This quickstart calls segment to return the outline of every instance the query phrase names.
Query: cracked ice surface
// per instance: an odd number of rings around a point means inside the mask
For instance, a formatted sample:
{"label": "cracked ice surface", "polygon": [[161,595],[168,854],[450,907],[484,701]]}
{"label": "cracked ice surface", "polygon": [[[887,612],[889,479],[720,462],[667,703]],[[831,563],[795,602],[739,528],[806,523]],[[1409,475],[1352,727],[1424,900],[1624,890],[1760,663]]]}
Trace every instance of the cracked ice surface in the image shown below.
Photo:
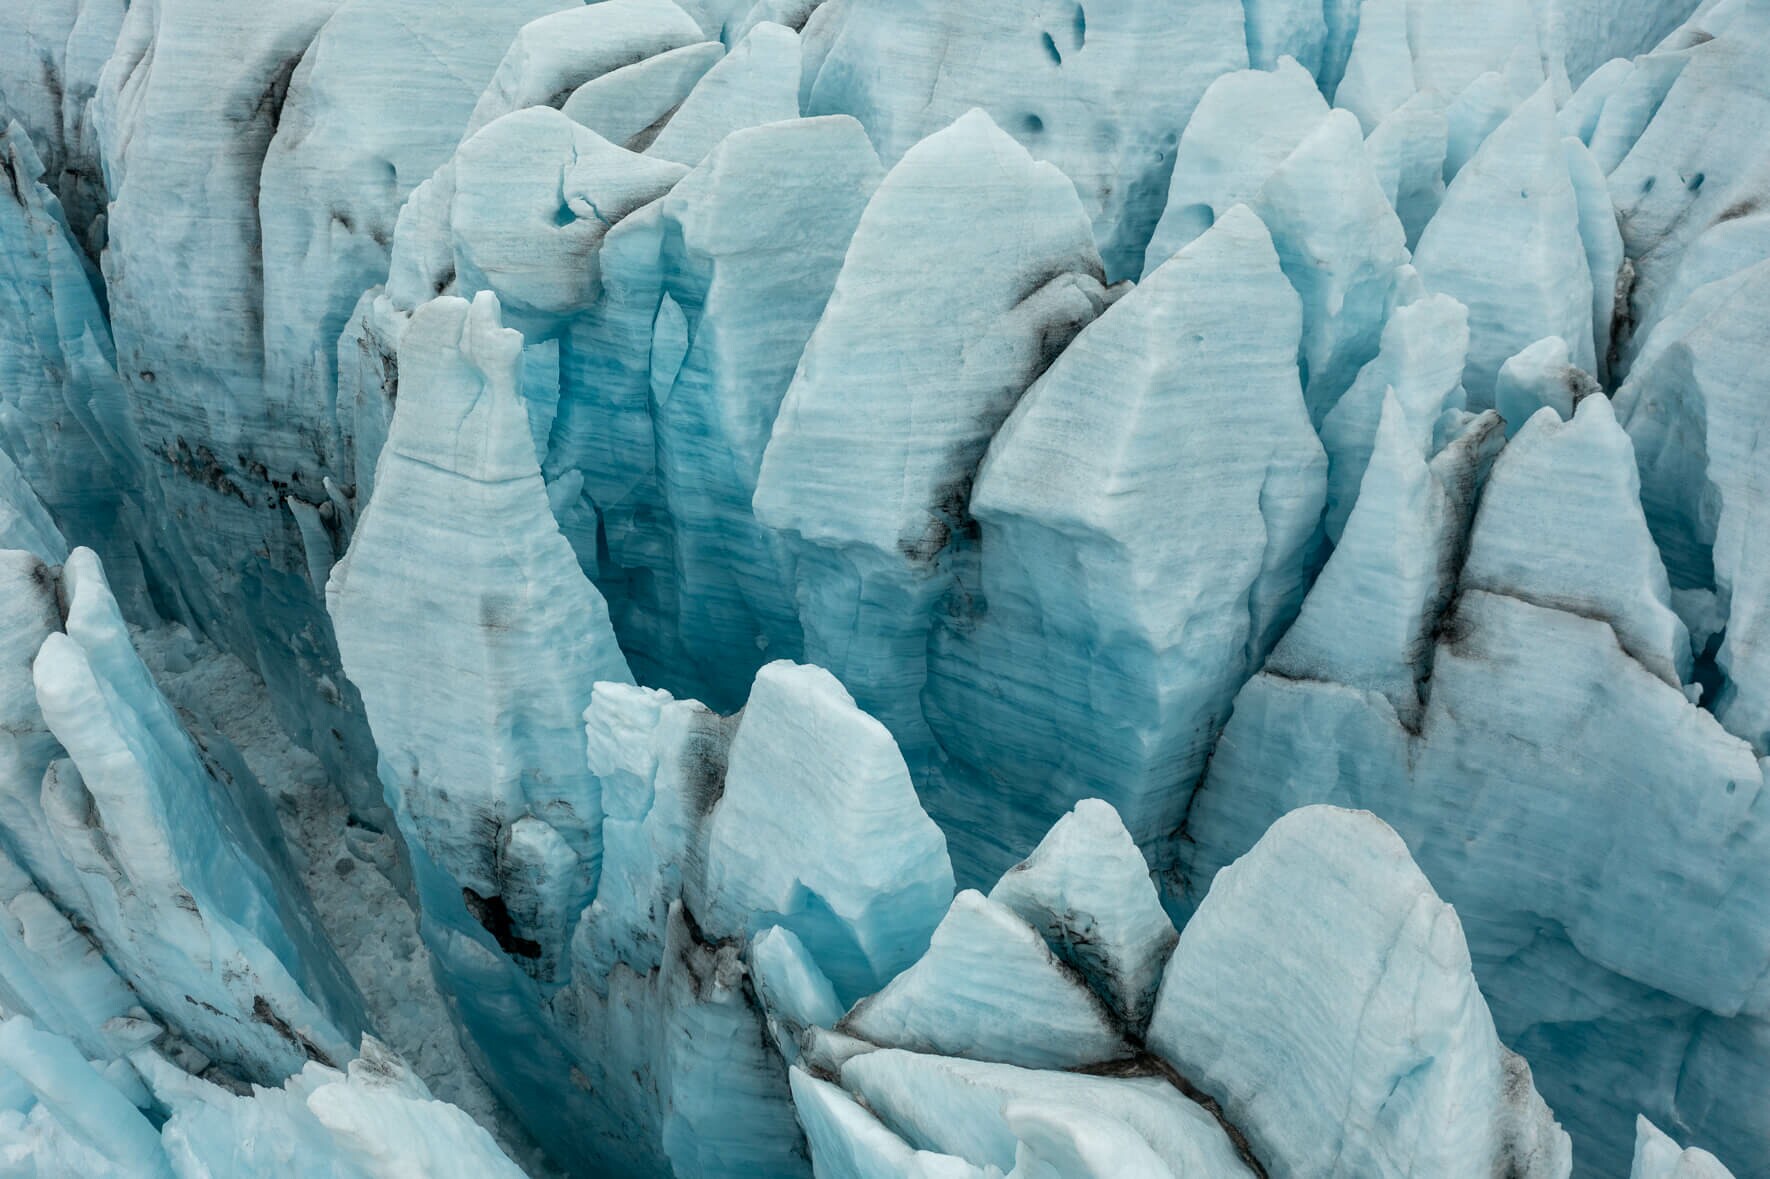
{"label": "cracked ice surface", "polygon": [[1763,345],[1770,332],[1769,0],[293,0],[0,0],[0,1174],[26,1176],[602,1176],[1012,1179],[1770,1177],[1770,560]]}

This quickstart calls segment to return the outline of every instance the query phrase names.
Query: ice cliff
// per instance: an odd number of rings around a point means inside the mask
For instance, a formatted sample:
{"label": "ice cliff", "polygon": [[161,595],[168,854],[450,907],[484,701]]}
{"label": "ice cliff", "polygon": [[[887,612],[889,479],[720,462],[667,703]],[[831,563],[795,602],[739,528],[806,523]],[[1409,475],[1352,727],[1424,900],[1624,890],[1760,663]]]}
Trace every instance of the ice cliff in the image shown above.
{"label": "ice cliff", "polygon": [[1770,1179],[1770,387],[1770,0],[0,0],[0,1175],[934,1179]]}

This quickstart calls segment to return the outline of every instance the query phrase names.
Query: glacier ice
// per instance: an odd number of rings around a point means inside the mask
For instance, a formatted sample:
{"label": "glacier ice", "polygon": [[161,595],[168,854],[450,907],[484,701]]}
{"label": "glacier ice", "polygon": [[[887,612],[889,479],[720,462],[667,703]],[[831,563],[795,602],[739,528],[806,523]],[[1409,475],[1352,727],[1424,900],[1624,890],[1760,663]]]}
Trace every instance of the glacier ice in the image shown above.
{"label": "glacier ice", "polygon": [[448,227],[456,282],[461,292],[493,291],[532,335],[546,336],[552,324],[592,298],[598,281],[597,252],[605,235],[621,218],[665,193],[684,173],[679,164],[626,152],[548,107],[526,107],[499,118],[464,142],[453,157]]}
{"label": "glacier ice", "polygon": [[[1496,127],[1446,190],[1442,205],[1421,234],[1414,260],[1427,289],[1457,297],[1469,310],[1470,342],[1464,382],[1472,408],[1491,407],[1499,369],[1508,358],[1545,335],[1557,335],[1569,344],[1573,361],[1588,372],[1596,369],[1592,290],[1602,277],[1593,274],[1580,229],[1580,202],[1554,114],[1553,96],[1546,84]],[[1470,247],[1475,238],[1512,243],[1509,249]]]}
{"label": "glacier ice", "polygon": [[1034,851],[999,880],[988,896],[1037,929],[1060,959],[1082,975],[1090,988],[1106,1002],[1113,1016],[1135,1033],[1146,1027],[1160,973],[1177,936],[1161,904],[1145,865],[1117,812],[1100,799],[1085,799],[1056,823]]}
{"label": "glacier ice", "polygon": [[[704,927],[717,939],[777,928],[793,933],[839,994],[850,1000],[877,990],[904,970],[926,947],[954,887],[944,835],[919,805],[903,757],[882,724],[858,710],[835,677],[820,668],[777,662],[760,670],[727,754],[723,790],[707,817]],[[777,854],[801,833],[817,841],[790,861]]]}
{"label": "glacier ice", "polygon": [[1144,270],[1146,274],[1177,253],[1236,205],[1253,201],[1268,178],[1328,116],[1329,107],[1310,76],[1294,59],[1284,58],[1271,70],[1244,70],[1222,75],[1206,89],[1179,142],[1165,207],[1146,252]]}
{"label": "glacier ice", "polygon": [[1147,250],[1144,277],[1241,202],[1258,215],[1270,233],[1286,274],[1302,300],[1303,324],[1299,366],[1313,420],[1320,421],[1376,350],[1377,336],[1396,294],[1399,268],[1406,262],[1405,232],[1374,168],[1355,118],[1329,109],[1308,74],[1286,57],[1274,72],[1254,71],[1224,75],[1207,90],[1181,140],[1166,209]]}
{"label": "glacier ice", "polygon": [[560,107],[562,99],[581,86],[618,69],[703,41],[701,29],[688,13],[669,0],[608,0],[594,5],[556,5],[557,10],[521,24],[477,100],[461,132],[465,141],[506,114],[533,108]]}
{"label": "glacier ice", "polygon": [[1444,176],[1451,148],[1451,108],[1435,90],[1416,92],[1369,131],[1365,140],[1364,151],[1403,227],[1409,249],[1417,247],[1419,237],[1442,203],[1445,190]]}
{"label": "glacier ice", "polygon": [[1163,978],[1149,1034],[1150,1046],[1218,1099],[1277,1173],[1296,1175],[1477,1175],[1566,1176],[1570,1166],[1569,1142],[1530,1083],[1528,1065],[1501,1045],[1473,976],[1456,911],[1436,896],[1397,835],[1369,813],[1305,807],[1276,822],[1247,855],[1222,872],[1183,932]]}
{"label": "glacier ice", "polygon": [[880,164],[858,123],[836,116],[769,124],[733,133],[667,195],[615,228],[602,251],[603,285],[598,302],[578,315],[562,340],[560,397],[544,467],[552,485],[582,480],[579,504],[561,523],[595,576],[642,677],[735,708],[762,663],[803,653],[803,629],[795,603],[788,540],[760,524],[752,506],[776,414],[795,377],[797,362],[829,299],[854,229],[881,178]]}
{"label": "glacier ice", "polygon": [[24,1176],[408,1175],[1068,1179],[1347,1175],[1770,1176],[1770,642],[1760,395],[1770,289],[1765,0],[287,0],[10,0],[0,14],[0,1173]]}
{"label": "glacier ice", "polygon": [[[1670,588],[1639,507],[1639,480],[1630,445],[1605,397],[1584,398],[1566,423],[1550,408],[1538,410],[1496,460],[1458,582],[1462,588],[1502,593],[1609,623],[1622,650],[1675,688],[1691,679],[1689,636],[1670,604]],[[1552,484],[1558,488],[1556,512],[1543,513],[1541,488]],[[1596,535],[1608,538],[1603,556],[1582,549],[1581,538]],[[1519,536],[1534,533],[1527,544],[1518,544]],[[1601,569],[1588,566],[1586,561],[1602,560]]]}
{"label": "glacier ice", "polygon": [[982,1179],[1001,1174],[999,1169],[986,1173],[958,1156],[914,1149],[878,1122],[874,1116],[838,1087],[795,1067],[791,1074],[795,1101],[810,1142],[815,1173],[828,1179]]}
{"label": "glacier ice", "polygon": [[[1294,358],[1302,315],[1270,237],[1256,216],[1240,205],[1092,322],[1028,392],[995,438],[976,476],[970,504],[981,537],[973,612],[944,620],[932,646],[925,708],[937,738],[950,758],[933,806],[954,832],[983,847],[998,872],[1077,801],[1094,795],[1112,803],[1141,845],[1165,835],[1203,765],[1214,728],[1233,691],[1266,651],[1299,599],[1316,536],[1326,464],[1307,417]],[[1094,395],[1108,367],[1149,337],[1175,340],[1172,350],[1143,354],[1110,404]],[[970,783],[1010,773],[1018,796],[1007,814]],[[1133,542],[1153,531],[1165,541],[1148,547]]]}
{"label": "glacier ice", "polygon": [[[954,575],[943,555],[966,545],[965,501],[983,453],[1022,393],[1056,352],[1107,302],[1100,257],[1075,188],[1055,166],[1036,161],[981,110],[973,110],[910,149],[884,177],[859,218],[835,283],[782,401],[758,472],[753,501],[757,520],[787,541],[806,656],[855,687],[858,701],[889,727],[916,768],[928,757],[931,742],[919,709],[936,606],[950,593]],[[968,292],[956,305],[926,297],[930,282]]]}
{"label": "glacier ice", "polygon": [[1063,966],[1038,932],[1001,904],[969,889],[957,895],[920,960],[862,1001],[844,1018],[843,1029],[873,1043],[986,1060],[1023,1060],[1036,1067],[1063,1068],[1110,1060],[1125,1052],[1106,1006]]}
{"label": "glacier ice", "polygon": [[[1676,687],[1680,621],[1670,613],[1657,554],[1642,542],[1643,516],[1625,494],[1635,471],[1604,400],[1592,398],[1571,424],[1542,409],[1493,465],[1474,518],[1459,583],[1428,630],[1424,708],[1416,721],[1361,682],[1355,653],[1317,663],[1303,679],[1271,667],[1244,688],[1187,820],[1194,889],[1254,840],[1274,818],[1301,804],[1325,802],[1368,807],[1394,822],[1438,890],[1457,907],[1501,1034],[1531,1057],[1546,1097],[1576,1135],[1598,1123],[1618,1134],[1647,1102],[1637,1061],[1690,1057],[1693,1078],[1703,1073],[1702,1038],[1753,1034],[1765,947],[1754,934],[1755,886],[1744,882],[1759,871],[1761,773],[1755,753]],[[1585,520],[1621,510],[1630,522],[1606,535],[1606,576],[1571,593],[1568,575],[1586,555],[1545,529],[1506,536],[1500,521],[1520,509],[1540,518],[1573,504]],[[1607,906],[1682,914],[1641,938],[1624,916],[1599,917]],[[1546,481],[1531,450],[1581,450],[1581,458]],[[1302,757],[1296,743],[1332,742],[1350,765]],[[1534,1045],[1578,1043],[1583,1063],[1563,1077],[1564,1061]],[[1651,723],[1667,743],[1642,746],[1624,736]],[[1651,819],[1620,799],[1637,790],[1661,810]],[[1623,878],[1568,892],[1571,879],[1603,879],[1621,869]],[[1355,596],[1321,610],[1367,610]],[[1610,1060],[1630,1062],[1627,1076],[1606,1072]],[[1603,1084],[1581,1083],[1586,1069],[1611,1078]],[[1711,948],[1671,949],[1683,937]],[[1528,694],[1505,686],[1543,684]],[[1626,845],[1627,870],[1613,856]],[[1353,553],[1343,545],[1329,565]]]}
{"label": "glacier ice", "polygon": [[[600,792],[581,749],[581,717],[597,681],[629,679],[603,604],[552,520],[520,392],[522,335],[501,326],[498,298],[484,290],[471,302],[444,296],[418,309],[402,338],[399,357],[406,396],[400,401],[379,463],[376,494],[360,518],[350,550],[327,584],[346,669],[370,702],[371,725],[381,730],[379,769],[388,798],[430,859],[457,881],[455,902],[501,926],[500,942],[529,961],[538,979],[553,976],[576,916],[594,893],[601,854]],[[436,663],[414,669],[404,651],[411,638],[386,611],[434,626]],[[417,589],[424,576],[436,579],[429,594]],[[376,590],[390,584],[404,587],[399,597]],[[445,636],[474,635],[471,646]]]}
{"label": "glacier ice", "polygon": [[1109,1118],[1120,1124],[1114,1133],[1129,1147],[1144,1146],[1177,1175],[1193,1172],[1238,1177],[1248,1173],[1235,1145],[1212,1115],[1161,1076],[1108,1077],[1073,1073],[1045,1073],[1014,1065],[981,1063],[890,1049],[856,1056],[841,1068],[841,1080],[897,1133],[925,1148],[949,1152],[983,1167],[1011,1170],[1021,1139],[1012,1123],[1014,1106],[1028,1102],[1091,1119]]}
{"label": "glacier ice", "polygon": [[1753,524],[1750,500],[1739,493],[1755,478],[1757,441],[1754,408],[1734,395],[1730,375],[1748,361],[1758,337],[1745,325],[1745,313],[1759,293],[1770,288],[1770,268],[1761,263],[1697,287],[1682,306],[1655,325],[1616,400],[1636,450],[1642,475],[1641,499],[1676,588],[1716,592],[1727,621],[1713,659],[1722,677],[1711,705],[1724,725],[1762,749],[1770,731],[1770,692],[1760,653],[1764,599],[1750,582],[1764,547]]}
{"label": "glacier ice", "polygon": [[1507,360],[1501,367],[1495,383],[1495,408],[1505,420],[1508,435],[1515,435],[1540,408],[1550,408],[1561,419],[1573,418],[1577,405],[1588,396],[1602,393],[1602,387],[1593,376],[1571,363],[1571,349],[1565,339],[1552,335],[1530,345]]}
{"label": "glacier ice", "polygon": [[1637,1137],[1630,1179],[1729,1179],[1731,1173],[1711,1154],[1698,1148],[1680,1150],[1676,1143],[1645,1118],[1637,1118]]}
{"label": "glacier ice", "polygon": [[1386,392],[1373,449],[1360,483],[1359,496],[1337,545],[1295,621],[1269,657],[1264,670],[1298,680],[1330,678],[1385,696],[1403,726],[1418,724],[1430,670],[1433,632],[1456,586],[1456,569],[1478,488],[1497,448],[1501,425],[1491,412],[1460,422],[1458,434],[1435,453],[1423,446],[1392,388]]}
{"label": "glacier ice", "polygon": [[1093,8],[1077,0],[988,0],[956,7],[938,0],[825,0],[807,26],[808,56],[801,97],[805,114],[849,113],[862,120],[885,162],[894,164],[922,139],[977,107],[1070,179],[1092,225],[1106,271],[1114,281],[1137,274],[1164,200],[1179,133],[1210,83],[1222,73],[1249,65],[1244,8],[1233,0],[1197,0],[1181,6],[1144,0]]}
{"label": "glacier ice", "polygon": [[655,157],[691,166],[698,163],[730,133],[742,129],[799,117],[798,89],[801,72],[801,49],[798,35],[776,23],[764,21],[731,47],[731,51],[710,67],[681,100],[646,151]]}
{"label": "glacier ice", "polygon": [[383,1179],[420,1174],[447,1179],[514,1179],[522,1174],[485,1131],[457,1107],[436,1100],[404,1062],[370,1037],[344,1071],[311,1061],[279,1087],[237,1093],[189,1074],[151,1047],[137,1048],[125,1066],[151,1108],[145,1112],[130,1098],[131,1086],[92,1068],[72,1041],[36,1027],[26,1016],[12,1016],[0,1025],[0,1062],[28,1097],[0,1112],[0,1141],[12,1173],[45,1177],[78,1174],[102,1179],[197,1179],[222,1174],[268,1174]]}
{"label": "glacier ice", "polygon": [[[332,14],[288,81],[291,100],[265,154],[259,200],[259,221],[266,255],[284,260],[264,273],[266,383],[327,405],[336,396],[335,343],[361,293],[386,275],[395,223],[404,198],[452,155],[466,123],[510,40],[526,23],[563,7],[562,0],[524,0],[490,11],[470,3],[433,4],[403,0],[351,0]],[[397,70],[364,70],[356,47],[367,42]]]}
{"label": "glacier ice", "polygon": [[1392,394],[1402,415],[1399,422],[1420,451],[1432,451],[1446,414],[1468,406],[1462,376],[1469,343],[1468,309],[1448,295],[1428,295],[1395,308],[1385,324],[1377,355],[1360,370],[1354,382],[1322,420],[1319,434],[1329,459],[1327,506],[1323,525],[1330,540],[1340,543],[1375,448],[1385,403]]}
{"label": "glacier ice", "polygon": [[131,645],[127,629],[91,550],[75,549],[52,587],[45,567],[37,591],[55,593],[64,628],[47,635],[29,668],[40,716],[62,752],[43,770],[39,817],[54,847],[36,853],[62,856],[54,899],[89,929],[109,962],[133,982],[141,999],[211,1056],[229,1059],[250,1076],[276,1079],[308,1060],[335,1063],[349,1058],[362,1018],[359,997],[278,853],[280,835],[263,813],[264,799],[250,792],[249,772],[224,750],[204,751],[192,742]]}
{"label": "glacier ice", "polygon": [[707,72],[724,57],[724,48],[716,41],[699,41],[652,55],[593,77],[579,85],[559,107],[563,114],[617,144],[636,151],[644,150],[673,112]]}

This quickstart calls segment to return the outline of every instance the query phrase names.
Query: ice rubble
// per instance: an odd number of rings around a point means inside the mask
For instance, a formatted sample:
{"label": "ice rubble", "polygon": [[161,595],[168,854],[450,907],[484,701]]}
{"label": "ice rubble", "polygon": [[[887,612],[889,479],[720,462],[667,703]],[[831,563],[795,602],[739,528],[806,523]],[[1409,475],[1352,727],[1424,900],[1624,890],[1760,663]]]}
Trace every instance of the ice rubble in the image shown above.
{"label": "ice rubble", "polygon": [[1770,724],[1757,388],[1770,271],[1763,0],[1187,0],[599,0],[40,1],[0,9],[0,818],[0,1172],[25,1175],[518,1174],[752,1176],[1722,1175],[1770,1175],[1770,847],[1761,800]]}

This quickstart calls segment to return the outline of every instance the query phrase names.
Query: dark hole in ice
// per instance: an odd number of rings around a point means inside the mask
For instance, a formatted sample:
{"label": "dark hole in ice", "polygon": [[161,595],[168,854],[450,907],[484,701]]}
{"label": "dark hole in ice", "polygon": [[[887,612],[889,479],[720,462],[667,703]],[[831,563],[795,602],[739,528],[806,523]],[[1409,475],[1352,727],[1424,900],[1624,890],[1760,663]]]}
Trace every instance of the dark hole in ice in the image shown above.
{"label": "dark hole in ice", "polygon": [[469,912],[494,939],[503,951],[510,956],[537,960],[541,955],[541,948],[538,942],[514,934],[513,923],[506,905],[501,896],[483,897],[473,889],[464,887],[462,893],[464,903]]}
{"label": "dark hole in ice", "polygon": [[1726,684],[1726,677],[1718,663],[1718,654],[1727,632],[1723,629],[1712,635],[1695,661],[1692,679],[1702,689],[1697,706],[1712,713],[1719,694]]}

